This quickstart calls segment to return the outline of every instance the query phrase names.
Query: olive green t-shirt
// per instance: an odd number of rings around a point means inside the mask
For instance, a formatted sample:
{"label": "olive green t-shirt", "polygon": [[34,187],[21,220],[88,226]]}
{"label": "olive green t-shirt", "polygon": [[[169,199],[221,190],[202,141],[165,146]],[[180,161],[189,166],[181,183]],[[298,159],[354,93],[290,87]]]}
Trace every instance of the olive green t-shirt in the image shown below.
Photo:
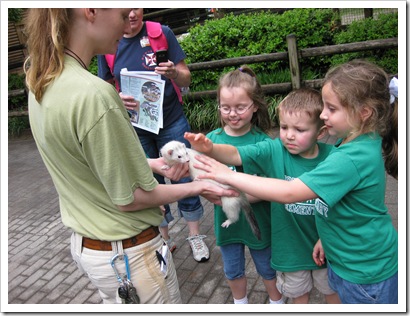
{"label": "olive green t-shirt", "polygon": [[163,217],[158,207],[139,211],[127,212],[119,211],[116,205],[126,205],[134,201],[133,191],[138,188],[148,191],[153,190],[158,184],[154,177],[136,133],[131,125],[126,111],[114,87],[85,70],[72,58],[66,55],[63,73],[48,86],[40,103],[36,101],[33,94],[29,94],[29,104],[30,124],[36,144],[58,192],[62,222],[77,233],[90,238],[104,240],[118,240],[134,236],[151,225],[156,226],[160,224]]}

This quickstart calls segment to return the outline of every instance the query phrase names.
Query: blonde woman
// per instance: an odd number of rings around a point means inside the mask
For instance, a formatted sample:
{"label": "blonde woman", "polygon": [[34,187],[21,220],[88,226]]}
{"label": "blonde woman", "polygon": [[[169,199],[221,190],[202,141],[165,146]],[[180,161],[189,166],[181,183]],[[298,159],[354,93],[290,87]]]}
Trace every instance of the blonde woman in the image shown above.
{"label": "blonde woman", "polygon": [[[59,197],[62,222],[73,231],[71,242],[71,252],[77,265],[98,289],[104,303],[122,303],[117,291],[120,285],[114,267],[122,276],[126,271],[141,303],[182,303],[175,269],[170,252],[164,256],[167,261],[166,269],[161,269],[161,257],[156,254],[163,249],[164,241],[159,233],[158,226],[162,221],[163,215],[159,206],[190,196],[201,194],[214,194],[212,199],[223,194],[236,194],[205,182],[170,185],[159,185],[152,172],[160,172],[163,161],[159,159],[147,160],[121,100],[114,87],[88,72],[87,68],[93,56],[98,54],[115,53],[119,41],[130,28],[128,17],[131,9],[92,9],[88,8],[60,9],[30,9],[26,23],[28,39],[29,56],[26,63],[27,83],[29,90],[29,108],[31,129],[39,151],[56,187]],[[186,166],[179,166],[166,177],[177,178],[187,174]]]}

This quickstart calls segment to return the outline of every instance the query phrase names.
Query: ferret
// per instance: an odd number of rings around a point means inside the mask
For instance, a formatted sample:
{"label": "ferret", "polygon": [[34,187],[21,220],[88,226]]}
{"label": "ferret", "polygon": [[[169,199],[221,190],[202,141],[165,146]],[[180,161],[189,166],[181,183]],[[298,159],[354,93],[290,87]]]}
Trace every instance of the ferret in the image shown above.
{"label": "ferret", "polygon": [[[202,154],[188,147],[187,149],[184,143],[177,141],[170,141],[161,148],[160,153],[167,164],[162,167],[162,169],[168,169],[176,163],[189,163],[189,172],[192,180],[197,180],[198,175],[206,173],[205,171],[194,168],[194,163],[201,164],[194,156]],[[260,240],[261,236],[260,230],[250,203],[243,192],[240,192],[240,197],[221,197],[222,204],[222,208],[227,218],[227,220],[223,222],[221,226],[226,228],[230,225],[238,221],[240,212],[242,210],[255,236]],[[205,179],[225,189],[233,189],[231,186],[222,184],[210,179]]]}

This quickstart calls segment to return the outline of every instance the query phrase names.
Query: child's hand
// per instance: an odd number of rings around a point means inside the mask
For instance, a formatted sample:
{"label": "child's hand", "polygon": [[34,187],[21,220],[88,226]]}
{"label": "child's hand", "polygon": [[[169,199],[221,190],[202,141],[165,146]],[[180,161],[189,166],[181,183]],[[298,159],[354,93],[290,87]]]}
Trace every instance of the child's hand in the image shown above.
{"label": "child's hand", "polygon": [[322,246],[321,241],[320,239],[319,239],[313,249],[313,253],[312,256],[314,261],[318,266],[322,266],[325,262],[325,253]]}
{"label": "child's hand", "polygon": [[203,134],[201,133],[196,134],[194,133],[185,132],[184,137],[186,139],[189,141],[193,149],[194,149],[205,154],[210,154],[208,153],[212,152],[213,145],[212,141]]}
{"label": "child's hand", "polygon": [[209,179],[214,180],[222,184],[229,184],[229,180],[234,172],[227,165],[220,163],[214,159],[203,155],[196,155],[195,158],[202,164],[194,164],[194,168],[205,171],[206,173],[198,175],[197,179]]}

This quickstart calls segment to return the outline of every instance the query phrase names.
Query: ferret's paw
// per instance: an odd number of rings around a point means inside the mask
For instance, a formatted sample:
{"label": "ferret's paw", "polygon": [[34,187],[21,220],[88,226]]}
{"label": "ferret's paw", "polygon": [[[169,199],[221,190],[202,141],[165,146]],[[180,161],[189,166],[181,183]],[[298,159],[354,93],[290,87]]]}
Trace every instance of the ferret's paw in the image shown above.
{"label": "ferret's paw", "polygon": [[161,168],[161,170],[166,170],[170,169],[170,166],[166,165],[163,165]]}
{"label": "ferret's paw", "polygon": [[230,227],[229,226],[232,222],[229,220],[227,220],[221,224],[222,227],[226,228]]}

